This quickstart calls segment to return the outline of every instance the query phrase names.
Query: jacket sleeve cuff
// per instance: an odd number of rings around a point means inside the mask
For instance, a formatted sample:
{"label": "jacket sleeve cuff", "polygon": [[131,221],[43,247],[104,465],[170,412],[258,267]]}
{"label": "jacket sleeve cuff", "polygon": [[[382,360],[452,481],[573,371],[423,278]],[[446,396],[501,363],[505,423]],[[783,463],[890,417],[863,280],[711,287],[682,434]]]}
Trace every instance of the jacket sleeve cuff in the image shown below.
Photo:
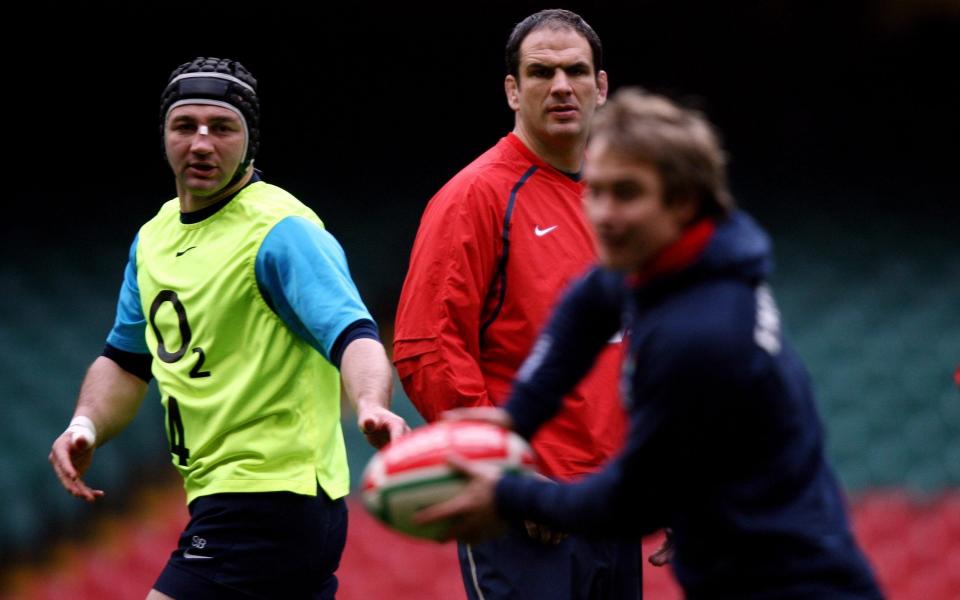
{"label": "jacket sleeve cuff", "polygon": [[152,362],[152,355],[126,351],[107,343],[101,355],[112,360],[124,370],[148,383],[152,380],[152,374],[151,370]]}

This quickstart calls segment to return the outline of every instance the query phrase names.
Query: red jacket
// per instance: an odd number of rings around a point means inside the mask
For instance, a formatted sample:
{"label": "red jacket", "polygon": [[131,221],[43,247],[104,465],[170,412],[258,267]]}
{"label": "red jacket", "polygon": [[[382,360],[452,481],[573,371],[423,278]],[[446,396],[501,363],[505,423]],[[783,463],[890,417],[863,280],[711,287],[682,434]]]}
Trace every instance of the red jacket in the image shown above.
{"label": "red jacket", "polygon": [[[595,261],[593,240],[581,208],[582,184],[544,163],[511,133],[454,177],[429,202],[422,218],[398,308],[394,338],[394,361],[406,393],[425,419],[432,422],[443,411],[454,407],[500,405],[508,396],[513,378],[563,290]],[[612,343],[600,356],[591,374],[565,399],[563,410],[532,439],[545,474],[565,479],[595,470],[621,447],[627,421],[619,399],[618,387],[621,343]]]}

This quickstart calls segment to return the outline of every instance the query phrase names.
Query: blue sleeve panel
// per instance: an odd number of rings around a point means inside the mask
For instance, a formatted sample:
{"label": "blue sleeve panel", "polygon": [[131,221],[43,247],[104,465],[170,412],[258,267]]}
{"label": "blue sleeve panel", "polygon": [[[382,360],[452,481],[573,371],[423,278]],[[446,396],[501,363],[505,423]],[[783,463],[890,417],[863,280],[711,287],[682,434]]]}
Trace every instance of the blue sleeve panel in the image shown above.
{"label": "blue sleeve panel", "polygon": [[131,245],[118,300],[115,321],[113,326],[107,337],[107,344],[114,348],[125,352],[137,354],[149,354],[145,336],[146,320],[143,313],[137,279],[136,260],[136,254],[139,236],[136,236]]}
{"label": "blue sleeve panel", "polygon": [[350,275],[344,251],[334,237],[318,225],[302,217],[292,216],[282,220],[273,227],[264,240],[256,256],[255,273],[260,291],[270,306],[291,329],[333,363],[346,344],[342,344],[334,352],[337,341],[347,328],[358,321],[373,321]]}
{"label": "blue sleeve panel", "polygon": [[595,268],[574,283],[562,297],[527,359],[519,370],[505,408],[513,420],[515,430],[529,440],[541,425],[550,420],[562,406],[563,398],[583,378],[593,365],[597,356],[621,326],[620,307],[622,300],[621,276]]}

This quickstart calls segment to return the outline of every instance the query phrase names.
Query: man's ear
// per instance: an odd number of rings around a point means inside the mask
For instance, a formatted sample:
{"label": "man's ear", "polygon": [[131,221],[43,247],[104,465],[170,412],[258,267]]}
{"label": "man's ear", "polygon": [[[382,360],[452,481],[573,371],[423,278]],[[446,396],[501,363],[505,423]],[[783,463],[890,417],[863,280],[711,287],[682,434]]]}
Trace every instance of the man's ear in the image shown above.
{"label": "man's ear", "polygon": [[608,74],[603,70],[598,72],[596,79],[598,91],[597,107],[605,105],[609,90]]}
{"label": "man's ear", "polygon": [[700,201],[696,194],[692,193],[688,193],[674,199],[668,207],[670,211],[674,216],[678,224],[683,228],[690,226],[697,217],[700,211]]}
{"label": "man's ear", "polygon": [[520,106],[519,95],[519,84],[516,78],[512,75],[506,75],[504,82],[504,88],[507,101],[508,104],[513,111],[518,111]]}

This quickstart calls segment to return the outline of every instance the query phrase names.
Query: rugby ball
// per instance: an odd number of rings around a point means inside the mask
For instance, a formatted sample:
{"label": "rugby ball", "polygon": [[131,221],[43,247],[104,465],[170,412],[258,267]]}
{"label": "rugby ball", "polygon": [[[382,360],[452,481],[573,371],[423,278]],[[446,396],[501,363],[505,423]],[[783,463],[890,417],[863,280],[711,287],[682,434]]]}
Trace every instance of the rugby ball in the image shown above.
{"label": "rugby ball", "polygon": [[479,461],[501,466],[508,472],[535,473],[535,456],[528,443],[516,433],[489,423],[474,421],[440,421],[420,427],[384,447],[372,457],[363,472],[361,490],[363,504],[372,515],[390,528],[410,536],[436,540],[443,537],[449,525],[443,521],[422,526],[412,522],[412,515],[421,509],[453,497],[465,484],[464,476],[454,471],[447,463],[447,457],[455,454],[469,461]]}

